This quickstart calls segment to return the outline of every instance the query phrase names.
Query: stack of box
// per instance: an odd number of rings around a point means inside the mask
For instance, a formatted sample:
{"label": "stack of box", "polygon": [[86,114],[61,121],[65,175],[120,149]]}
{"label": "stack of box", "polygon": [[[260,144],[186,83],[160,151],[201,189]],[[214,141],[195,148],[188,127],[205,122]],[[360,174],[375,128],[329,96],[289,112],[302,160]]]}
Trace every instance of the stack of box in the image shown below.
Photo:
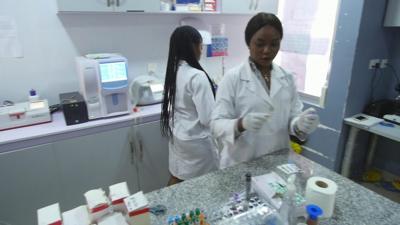
{"label": "stack of box", "polygon": [[50,205],[41,209],[37,210],[38,220],[38,225],[89,225],[93,224],[102,225],[150,225],[149,204],[142,191],[139,192],[131,196],[126,182],[123,182],[109,186],[109,199],[101,188],[87,191],[84,195],[87,205],[83,205],[70,210],[63,213],[61,218],[60,208],[58,203]]}

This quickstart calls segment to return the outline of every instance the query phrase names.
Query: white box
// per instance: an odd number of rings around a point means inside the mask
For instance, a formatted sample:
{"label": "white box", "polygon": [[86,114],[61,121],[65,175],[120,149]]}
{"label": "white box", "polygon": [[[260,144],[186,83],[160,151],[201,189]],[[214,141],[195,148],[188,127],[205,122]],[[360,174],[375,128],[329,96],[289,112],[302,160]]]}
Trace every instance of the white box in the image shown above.
{"label": "white box", "polygon": [[60,211],[59,203],[57,203],[38,209],[37,211],[38,221],[38,225],[62,225],[62,221]]}
{"label": "white box", "polygon": [[149,212],[148,201],[144,195],[142,191],[141,191],[137,193],[124,199],[124,202],[127,209],[128,210],[127,219],[130,225],[150,225],[150,217]]}
{"label": "white box", "polygon": [[284,186],[286,185],[286,183],[279,175],[274,172],[270,172],[270,173],[258,176],[252,177],[252,181],[251,182],[253,190],[261,197],[273,204],[275,208],[280,208],[280,207],[282,203],[282,199],[276,196],[276,192],[273,187],[272,185],[277,184]]}
{"label": "white box", "polygon": [[91,223],[87,206],[85,205],[81,205],[83,206],[80,206],[65,212],[62,214],[63,220],[63,225],[90,225]]}
{"label": "white box", "polygon": [[111,212],[112,212],[108,199],[106,196],[104,191],[101,188],[99,189],[90,190],[84,194],[92,222],[96,222],[102,217],[106,215]]}
{"label": "white box", "polygon": [[127,209],[126,208],[123,200],[131,195],[130,194],[126,181],[121,183],[115,184],[110,186],[109,189],[109,195],[114,211],[118,211],[126,214],[127,213]]}

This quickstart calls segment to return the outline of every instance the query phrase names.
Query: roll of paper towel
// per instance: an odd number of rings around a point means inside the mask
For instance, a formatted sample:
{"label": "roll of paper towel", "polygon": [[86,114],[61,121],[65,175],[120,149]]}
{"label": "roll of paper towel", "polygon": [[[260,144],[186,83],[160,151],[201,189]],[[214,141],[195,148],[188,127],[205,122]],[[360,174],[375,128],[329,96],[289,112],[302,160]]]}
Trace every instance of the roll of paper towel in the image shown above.
{"label": "roll of paper towel", "polygon": [[305,196],[307,204],[314,204],[319,206],[323,211],[322,218],[328,218],[332,216],[334,208],[336,191],[337,191],[337,184],[333,181],[329,179],[322,177],[312,177],[307,180]]}

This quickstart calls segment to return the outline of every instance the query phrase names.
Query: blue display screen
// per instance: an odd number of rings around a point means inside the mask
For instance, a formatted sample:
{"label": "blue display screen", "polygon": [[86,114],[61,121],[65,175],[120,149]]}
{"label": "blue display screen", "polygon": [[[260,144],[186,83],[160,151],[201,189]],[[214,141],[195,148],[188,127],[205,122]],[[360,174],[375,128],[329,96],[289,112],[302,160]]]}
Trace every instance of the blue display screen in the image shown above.
{"label": "blue display screen", "polygon": [[100,66],[100,73],[101,81],[102,83],[120,81],[127,80],[127,76],[126,63],[124,62],[112,62],[110,63],[101,63]]}

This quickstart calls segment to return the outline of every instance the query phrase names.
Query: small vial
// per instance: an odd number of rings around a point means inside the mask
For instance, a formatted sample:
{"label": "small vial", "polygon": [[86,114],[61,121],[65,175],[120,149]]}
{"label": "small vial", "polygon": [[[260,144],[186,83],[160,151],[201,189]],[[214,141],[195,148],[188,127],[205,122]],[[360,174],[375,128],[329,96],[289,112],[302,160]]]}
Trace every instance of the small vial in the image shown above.
{"label": "small vial", "polygon": [[323,211],[320,207],[316,205],[311,204],[306,206],[306,209],[308,216],[306,223],[308,225],[318,225],[319,223],[318,218],[321,214],[322,216]]}
{"label": "small vial", "polygon": [[38,101],[39,100],[39,96],[36,91],[37,90],[32,89],[29,91],[29,95],[28,97],[30,102]]}
{"label": "small vial", "polygon": [[250,200],[251,183],[251,173],[246,173],[245,178],[246,176],[246,201],[249,202]]}
{"label": "small vial", "polygon": [[245,200],[243,206],[244,210],[247,211],[249,207],[250,198],[251,186],[251,173],[246,173],[245,178],[246,185]]}

